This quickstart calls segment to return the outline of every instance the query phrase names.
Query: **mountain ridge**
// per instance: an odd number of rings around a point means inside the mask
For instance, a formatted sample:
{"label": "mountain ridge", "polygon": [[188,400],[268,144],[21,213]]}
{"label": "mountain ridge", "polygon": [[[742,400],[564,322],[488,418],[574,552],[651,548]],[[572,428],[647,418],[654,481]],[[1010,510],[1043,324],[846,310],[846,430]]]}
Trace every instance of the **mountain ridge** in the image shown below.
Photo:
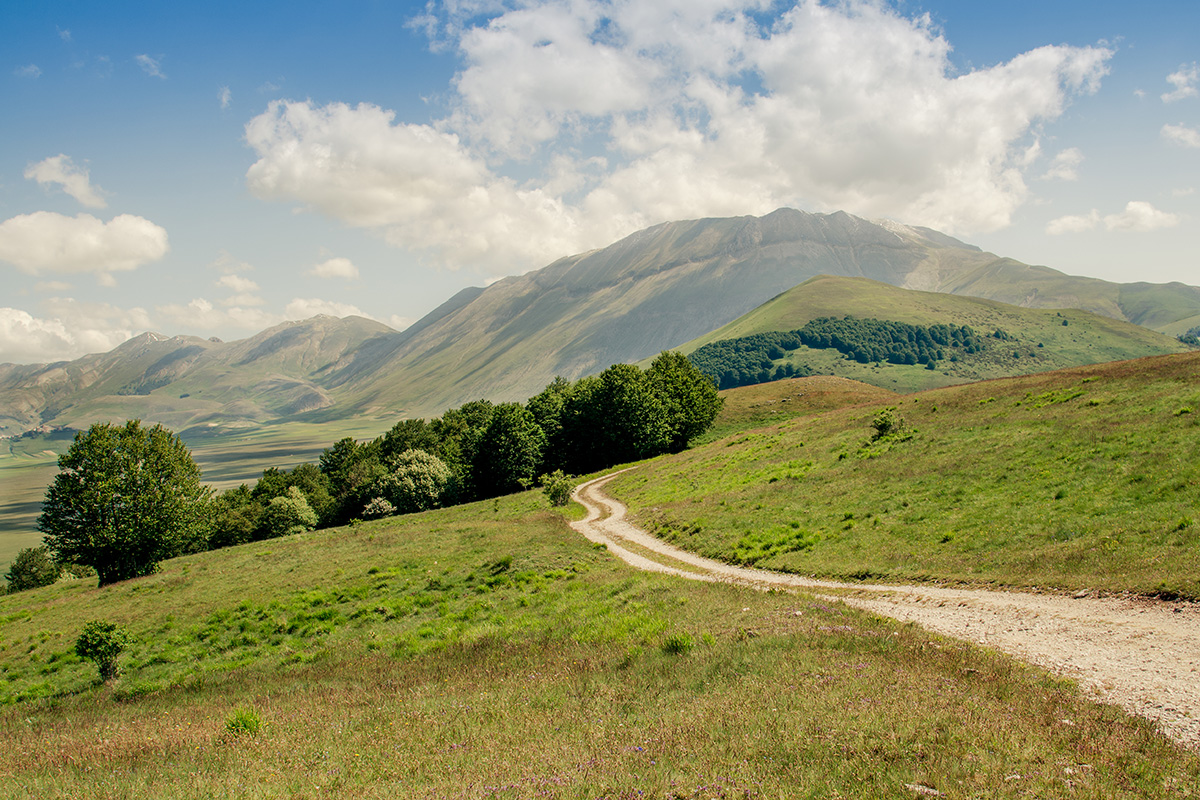
{"label": "mountain ridge", "polygon": [[826,274],[869,279],[908,289],[975,296],[1027,307],[1078,307],[1117,319],[1139,320],[1167,333],[1181,333],[1200,318],[1200,288],[1181,285],[1121,284],[1074,276],[998,256],[939,232],[887,220],[870,221],[842,212],[821,215],[783,208],[761,217],[746,216],[665,222],[634,233],[604,248],[561,258],[538,270],[458,292],[403,332],[363,318],[322,318],[282,324],[235,343],[145,333],[109,352],[49,365],[0,365],[0,435],[12,435],[41,426],[79,426],[101,418],[135,416],[176,427],[246,425],[297,418],[314,421],[367,412],[399,416],[432,416],[470,400],[521,401],[536,393],[558,374],[571,380],[621,362],[636,362],[706,335],[811,278]]}

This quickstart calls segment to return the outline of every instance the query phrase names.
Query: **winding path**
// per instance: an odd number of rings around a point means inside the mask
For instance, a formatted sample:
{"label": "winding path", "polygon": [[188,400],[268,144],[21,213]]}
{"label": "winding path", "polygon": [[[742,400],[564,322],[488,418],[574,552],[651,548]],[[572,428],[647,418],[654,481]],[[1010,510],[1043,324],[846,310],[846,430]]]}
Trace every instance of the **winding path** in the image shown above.
{"label": "winding path", "polygon": [[571,526],[634,567],[695,580],[731,582],[759,589],[790,588],[817,592],[838,590],[838,601],[903,621],[913,621],[932,631],[992,647],[1075,680],[1098,700],[1114,703],[1156,722],[1166,735],[1192,749],[1200,750],[1200,608],[1193,604],[1157,602],[1140,598],[1115,598],[961,589],[932,586],[846,584],[729,565],[692,554],[649,535],[626,520],[627,508],[602,490],[619,472],[579,485],[572,496],[587,509],[587,516]]}

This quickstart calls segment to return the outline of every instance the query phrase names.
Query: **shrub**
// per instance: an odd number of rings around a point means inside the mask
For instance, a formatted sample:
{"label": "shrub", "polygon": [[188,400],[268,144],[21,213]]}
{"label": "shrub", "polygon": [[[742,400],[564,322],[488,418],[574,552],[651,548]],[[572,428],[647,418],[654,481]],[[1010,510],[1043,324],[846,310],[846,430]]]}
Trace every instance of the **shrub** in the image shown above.
{"label": "shrub", "polygon": [[545,495],[552,506],[557,507],[565,506],[569,502],[573,488],[573,480],[559,469],[554,472],[541,476],[540,481]]}
{"label": "shrub", "polygon": [[101,678],[106,682],[116,677],[119,673],[117,658],[126,647],[130,640],[129,632],[122,626],[108,622],[95,620],[87,623],[77,640],[75,646],[75,653],[82,658],[93,661],[97,664]]}
{"label": "shrub", "polygon": [[378,519],[394,515],[396,512],[394,505],[386,499],[381,497],[376,497],[369,502],[362,511],[362,518],[367,520]]}
{"label": "shrub", "polygon": [[694,644],[692,637],[686,633],[674,633],[667,636],[661,645],[661,649],[664,654],[673,655],[685,655],[693,648]]}
{"label": "shrub", "polygon": [[876,432],[873,438],[878,440],[888,436],[896,434],[904,430],[905,426],[905,422],[896,412],[895,407],[890,407],[882,410],[878,413],[872,422],[872,426]]}
{"label": "shrub", "polygon": [[62,567],[52,559],[47,547],[41,546],[34,548],[25,548],[18,553],[5,577],[9,593],[45,586],[52,584],[61,576]]}
{"label": "shrub", "polygon": [[238,707],[225,719],[225,728],[227,732],[236,735],[255,735],[261,731],[263,724],[261,717],[254,709],[245,707]]}

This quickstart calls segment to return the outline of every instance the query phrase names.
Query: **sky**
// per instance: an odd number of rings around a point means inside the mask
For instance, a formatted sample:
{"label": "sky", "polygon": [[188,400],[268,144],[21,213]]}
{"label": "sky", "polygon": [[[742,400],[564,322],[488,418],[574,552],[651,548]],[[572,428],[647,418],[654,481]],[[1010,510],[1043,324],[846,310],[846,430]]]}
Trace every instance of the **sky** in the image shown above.
{"label": "sky", "polygon": [[837,211],[931,227],[1004,256],[1106,280],[1200,283],[1200,4],[1190,0],[980,3],[975,0],[477,0],[203,3],[45,1],[0,7],[0,361],[46,363],[106,351],[142,331],[239,339],[286,320],[357,313],[401,330],[462,289],[539,268],[563,256],[604,246],[642,228],[676,219],[764,214],[783,206],[824,213]]}

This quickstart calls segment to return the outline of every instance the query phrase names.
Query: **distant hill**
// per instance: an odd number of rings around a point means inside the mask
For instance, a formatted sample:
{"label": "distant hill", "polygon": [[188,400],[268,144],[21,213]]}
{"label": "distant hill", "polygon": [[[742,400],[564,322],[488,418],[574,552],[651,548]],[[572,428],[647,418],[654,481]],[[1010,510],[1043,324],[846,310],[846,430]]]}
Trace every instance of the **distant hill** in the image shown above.
{"label": "distant hill", "polygon": [[[934,371],[922,366],[859,364],[834,350],[812,350],[802,347],[778,362],[810,367],[815,373],[838,375],[884,388],[907,392],[934,387],[1189,350],[1177,339],[1134,324],[1085,311],[1023,308],[990,300],[938,293],[910,291],[867,279],[823,276],[799,284],[731,323],[675,348],[689,354],[708,344],[767,332],[797,330],[815,318],[849,315],[926,326],[939,324],[968,325],[987,343],[983,352],[964,356],[958,361],[941,360]],[[996,339],[991,335],[1000,330],[1006,338]]]}
{"label": "distant hill", "polygon": [[[634,234],[606,248],[564,258],[539,270],[461,292],[402,333],[362,318],[320,318],[276,327],[238,343],[145,334],[108,353],[50,366],[0,365],[0,436],[45,426],[81,426],[97,419],[137,417],[183,430],[235,428],[289,420],[321,423],[357,416],[432,416],[472,399],[524,400],[558,375],[574,379],[619,362],[635,362],[710,334],[801,283],[821,275],[864,278],[897,287],[980,296],[1034,308],[1078,308],[1174,334],[1200,323],[1200,288],[1180,285],[1116,284],[1068,275],[1002,258],[929,229],[861,219],[842,212],[825,215],[782,209],[765,216],[667,222]],[[1164,350],[1154,351],[1090,346],[1088,359],[1119,358]]]}
{"label": "distant hill", "polygon": [[389,327],[363,318],[318,316],[305,321],[280,324],[247,339],[228,343],[189,336],[168,337],[153,333],[139,335],[107,353],[46,365],[0,365],[0,434],[11,436],[35,428],[66,427],[82,428],[99,419],[138,417],[180,430],[201,426],[241,427],[301,415],[329,407],[335,402],[325,385],[325,375],[352,368],[357,359],[370,351],[370,342],[396,332]]}

